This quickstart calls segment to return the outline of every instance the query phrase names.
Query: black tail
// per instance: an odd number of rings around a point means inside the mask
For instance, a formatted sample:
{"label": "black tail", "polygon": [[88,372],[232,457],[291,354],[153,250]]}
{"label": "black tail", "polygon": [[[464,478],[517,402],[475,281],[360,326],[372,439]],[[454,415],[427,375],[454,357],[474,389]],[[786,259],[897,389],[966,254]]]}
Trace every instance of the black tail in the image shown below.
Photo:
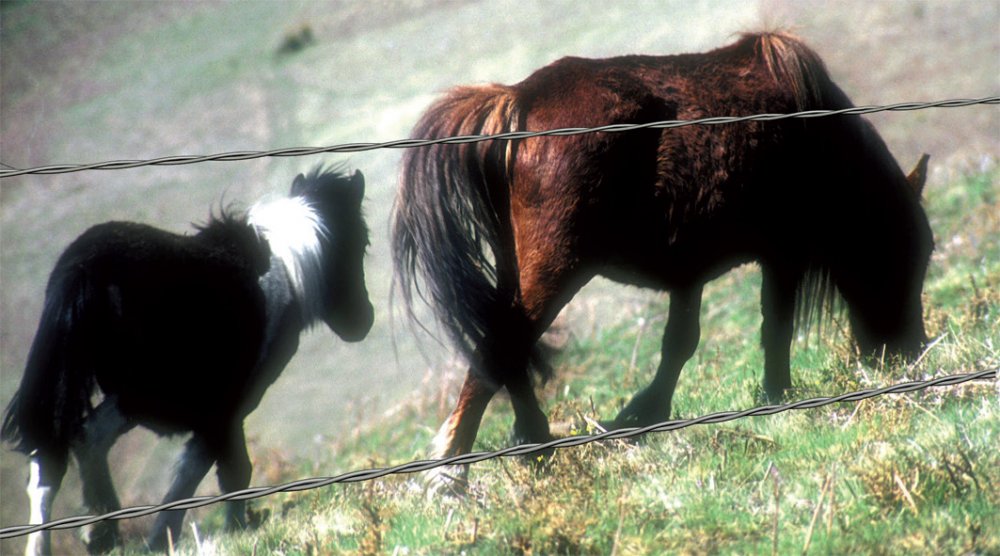
{"label": "black tail", "polygon": [[[440,145],[408,150],[404,156],[399,193],[395,204],[392,243],[396,282],[412,319],[414,291],[429,303],[451,339],[466,357],[471,357],[486,333],[512,304],[516,295],[517,276],[509,218],[506,178],[510,167],[511,143],[503,140],[459,145]],[[515,130],[517,118],[516,99],[510,87],[492,86],[456,88],[431,107],[416,126],[413,136],[419,138],[501,133]],[[425,289],[417,284],[418,274]]]}
{"label": "black tail", "polygon": [[82,420],[92,408],[90,398],[96,384],[92,366],[83,361],[73,361],[73,354],[86,352],[85,339],[79,333],[88,306],[93,298],[91,289],[80,276],[61,260],[50,278],[39,326],[32,344],[20,386],[6,410],[0,435],[4,441],[14,444],[16,450],[29,454],[35,450],[65,450],[78,431]]}

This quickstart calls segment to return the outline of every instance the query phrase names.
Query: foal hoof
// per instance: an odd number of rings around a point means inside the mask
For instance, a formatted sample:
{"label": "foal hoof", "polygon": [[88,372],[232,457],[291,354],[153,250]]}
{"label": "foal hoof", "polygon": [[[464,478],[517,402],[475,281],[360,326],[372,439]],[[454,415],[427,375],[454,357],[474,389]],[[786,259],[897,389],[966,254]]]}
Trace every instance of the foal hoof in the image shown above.
{"label": "foal hoof", "polygon": [[[611,421],[602,421],[598,423],[604,429],[600,432],[617,431],[623,429],[635,428],[643,426],[632,422],[622,422],[616,419]],[[613,439],[607,439],[602,442],[613,442],[624,443],[628,445],[638,445],[649,435],[634,435]]]}
{"label": "foal hoof", "polygon": [[249,504],[246,511],[246,528],[250,530],[255,530],[260,528],[264,523],[270,519],[271,515],[271,510],[268,508],[264,508],[259,511]]}
{"label": "foal hoof", "polygon": [[178,540],[177,536],[172,534],[168,529],[156,530],[154,527],[154,530],[147,539],[146,544],[147,548],[153,552],[169,552],[173,545],[176,545]]}
{"label": "foal hoof", "polygon": [[668,421],[670,417],[671,407],[669,400],[665,402],[661,394],[647,389],[639,392],[626,404],[611,423],[606,427],[610,430],[635,427],[640,428]]}
{"label": "foal hoof", "polygon": [[622,412],[613,421],[600,421],[599,425],[607,431],[612,431],[630,428],[641,428],[669,421],[668,415],[662,414],[649,416]]}
{"label": "foal hoof", "polygon": [[111,552],[119,543],[119,535],[116,523],[106,521],[94,524],[83,528],[81,534],[82,539],[86,546],[89,554],[105,554]]}

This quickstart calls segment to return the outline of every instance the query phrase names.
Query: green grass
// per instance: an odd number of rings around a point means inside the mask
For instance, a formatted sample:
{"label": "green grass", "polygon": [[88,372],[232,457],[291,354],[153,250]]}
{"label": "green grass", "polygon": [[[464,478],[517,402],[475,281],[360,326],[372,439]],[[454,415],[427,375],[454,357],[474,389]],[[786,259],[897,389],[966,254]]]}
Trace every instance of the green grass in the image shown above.
{"label": "green grass", "polygon": [[[250,533],[221,535],[221,508],[194,513],[202,544],[186,536],[177,548],[179,553],[327,554],[640,554],[645,553],[810,554],[947,554],[1000,552],[1000,452],[1000,412],[997,384],[980,382],[867,400],[652,435],[637,442],[607,442],[558,451],[540,466],[518,459],[495,459],[472,466],[469,496],[460,499],[425,496],[418,478],[396,476],[362,484],[337,485],[309,492],[274,496],[250,504],[262,524]],[[928,334],[940,339],[916,367],[893,365],[862,366],[835,322],[834,333],[797,343],[793,355],[794,398],[826,396],[931,376],[994,368],[1000,364],[1000,269],[997,254],[1000,172],[969,175],[926,195],[939,245],[925,287]],[[702,315],[703,343],[683,373],[675,401],[675,415],[685,417],[755,406],[762,358],[758,344],[758,271],[746,266],[708,286]],[[666,300],[650,302],[642,323],[629,320],[574,339],[557,360],[558,378],[540,390],[552,422],[571,422],[576,434],[587,430],[583,417],[611,418],[655,369]],[[391,465],[423,457],[434,430],[454,401],[430,381],[390,417],[335,442],[321,459],[296,463],[256,461],[257,473],[279,483],[304,476]],[[505,447],[513,417],[506,399],[498,398],[486,415],[476,449]]]}

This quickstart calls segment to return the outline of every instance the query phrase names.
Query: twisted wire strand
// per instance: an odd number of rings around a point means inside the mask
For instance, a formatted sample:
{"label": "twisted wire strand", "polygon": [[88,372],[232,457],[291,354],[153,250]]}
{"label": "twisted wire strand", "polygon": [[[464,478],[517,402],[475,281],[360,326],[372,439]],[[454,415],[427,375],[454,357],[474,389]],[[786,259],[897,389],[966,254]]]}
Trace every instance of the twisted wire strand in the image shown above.
{"label": "twisted wire strand", "polygon": [[97,516],[83,516],[71,517],[36,525],[14,526],[0,529],[0,539],[12,538],[44,530],[56,530],[77,528],[107,520],[122,520],[144,516],[168,510],[188,510],[230,500],[248,500],[282,492],[293,492],[314,489],[337,483],[349,483],[366,481],[389,475],[415,473],[449,465],[465,465],[496,458],[526,455],[545,450],[567,448],[605,440],[633,438],[653,432],[674,431],[695,425],[720,423],[746,417],[771,415],[795,409],[810,409],[841,402],[856,402],[881,395],[916,391],[938,386],[951,386],[971,381],[997,378],[998,369],[944,376],[931,380],[921,380],[902,383],[876,389],[868,389],[831,397],[818,397],[781,405],[769,405],[741,411],[718,412],[691,419],[671,420],[643,427],[631,427],[590,435],[571,436],[544,443],[529,443],[490,452],[474,452],[446,458],[413,461],[391,467],[352,471],[332,477],[309,478],[271,487],[255,487],[220,495],[189,498],[159,505],[136,506]]}
{"label": "twisted wire strand", "polygon": [[[914,381],[877,389],[869,389],[832,397],[819,397],[782,405],[764,406],[742,411],[718,412],[692,419],[667,421],[644,427],[631,427],[590,435],[571,436],[544,443],[523,444],[491,452],[473,452],[447,458],[414,461],[391,467],[354,471],[331,477],[310,478],[270,487],[256,487],[214,496],[194,497],[159,505],[136,506],[97,516],[76,516],[36,525],[14,526],[0,529],[0,540],[44,530],[72,529],[102,521],[130,519],[169,510],[192,509],[230,500],[249,500],[277,493],[309,490],[337,483],[361,482],[395,474],[415,473],[450,465],[464,465],[501,457],[521,456],[545,450],[567,448],[604,440],[632,438],[654,432],[666,432],[700,424],[720,423],[751,416],[771,415],[794,409],[809,409],[840,402],[858,401],[886,394],[910,392],[937,386],[955,385],[974,380],[996,379],[998,372],[994,370],[947,376],[928,381]],[[889,105],[856,107],[838,110],[815,110],[784,114],[760,114],[738,117],[711,117],[692,120],[671,120],[634,124],[617,124],[588,128],[566,128],[529,132],[512,132],[490,135],[470,135],[431,139],[410,139],[376,143],[353,143],[315,148],[287,148],[268,151],[239,151],[202,156],[186,155],[144,160],[112,161],[78,165],[58,165],[21,169],[0,163],[11,170],[0,171],[0,178],[31,174],[54,174],[93,170],[110,170],[152,166],[184,165],[210,161],[235,161],[269,157],[358,152],[392,148],[413,148],[437,144],[456,144],[495,140],[512,140],[548,136],[566,136],[600,132],[622,132],[643,129],[663,129],[697,125],[714,125],[752,121],[774,121],[786,119],[868,114],[887,111],[903,111],[1000,103],[1000,95],[975,99],[954,99],[929,102],[908,102]]]}
{"label": "twisted wire strand", "polygon": [[773,121],[796,118],[813,118],[840,115],[857,115],[888,111],[907,111],[931,108],[950,108],[977,105],[1000,105],[1000,95],[971,99],[954,99],[925,102],[905,102],[896,104],[855,107],[837,110],[814,110],[783,114],[769,113],[735,117],[709,117],[692,120],[667,120],[636,124],[616,124],[585,128],[577,127],[535,131],[519,131],[488,135],[476,135],[454,136],[435,139],[407,139],[384,142],[349,143],[323,147],[301,147],[283,148],[266,151],[238,151],[206,155],[181,155],[142,160],[128,160],[110,161],[85,164],[66,164],[0,171],[0,179],[29,174],[57,174],[93,170],[117,170],[148,166],[167,166],[182,165],[213,161],[239,161],[270,157],[283,157],[304,156],[325,153],[349,153],[385,149],[413,148],[439,144],[454,144],[471,143],[492,140],[513,140],[547,136],[567,136],[598,132],[613,133],[647,129],[665,129],[696,125],[716,125],[752,121]]}

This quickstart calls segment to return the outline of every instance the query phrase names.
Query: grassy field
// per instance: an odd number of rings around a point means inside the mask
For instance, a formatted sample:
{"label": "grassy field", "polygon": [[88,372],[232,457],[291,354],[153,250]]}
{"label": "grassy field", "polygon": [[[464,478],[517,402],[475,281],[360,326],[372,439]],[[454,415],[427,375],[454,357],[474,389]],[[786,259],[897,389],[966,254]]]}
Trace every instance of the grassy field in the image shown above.
{"label": "grassy field", "polygon": [[[636,442],[615,441],[558,451],[540,467],[519,459],[493,460],[472,466],[470,494],[464,499],[425,498],[419,478],[401,477],[270,498],[252,503],[254,516],[265,516],[258,530],[234,536],[217,536],[222,510],[209,510],[193,521],[200,534],[200,544],[189,536],[177,547],[178,554],[491,554],[621,554],[668,553],[785,554],[994,554],[1000,551],[1000,408],[997,381],[930,389],[917,392],[653,435]],[[927,193],[931,216],[942,242],[934,258],[943,263],[931,271],[925,289],[930,336],[939,339],[916,366],[884,365],[862,366],[839,333],[799,340],[794,353],[794,399],[833,395],[906,381],[1000,367],[1000,217],[1000,170],[969,175]],[[705,296],[702,348],[683,373],[675,404],[678,418],[754,406],[762,361],[757,345],[759,272],[746,266],[713,284]],[[646,322],[627,321],[588,336],[575,336],[556,361],[560,377],[542,389],[553,420],[571,425],[573,433],[589,432],[587,420],[611,417],[651,375],[660,345],[657,332],[666,301],[651,301],[639,314]],[[390,466],[421,457],[433,431],[419,424],[441,421],[453,395],[430,383],[392,416],[336,443],[322,460],[263,469],[269,480],[286,481],[327,470],[348,470]],[[505,447],[513,416],[505,400],[496,401],[486,416],[478,447],[487,450]],[[838,319],[833,330],[848,326]]]}
{"label": "grassy field", "polygon": [[[1000,4],[993,2],[778,1],[551,1],[362,0],[251,2],[3,2],[0,6],[0,162],[17,167],[402,138],[438,92],[457,83],[514,82],[557,57],[700,51],[727,43],[739,32],[768,26],[792,28],[820,53],[835,78],[858,104],[986,96],[1000,92]],[[945,551],[960,552],[964,546],[996,547],[995,530],[974,507],[997,481],[986,435],[996,428],[996,388],[978,385],[887,399],[849,406],[697,429],[651,438],[640,445],[602,445],[556,454],[551,471],[537,476],[514,460],[475,466],[473,496],[466,502],[423,501],[398,480],[270,499],[254,507],[270,515],[257,535],[222,541],[215,509],[192,512],[203,539],[225,553],[258,547],[257,553],[350,551],[477,552],[641,552],[664,542],[680,551],[771,552],[776,506],[780,552],[800,551],[826,478],[828,499],[813,525],[812,552],[837,552],[867,538],[863,551],[880,552],[879,534],[909,542],[949,539]],[[462,371],[430,341],[421,345],[390,313],[387,223],[398,171],[398,150],[375,153],[11,178],[0,181],[0,406],[6,405],[18,383],[41,308],[46,278],[62,248],[93,223],[125,218],[183,232],[223,201],[245,207],[261,195],[281,193],[295,174],[319,162],[342,163],[366,173],[372,248],[365,265],[378,320],[367,342],[347,346],[322,329],[306,335],[295,359],[247,422],[257,485],[424,457],[428,439],[450,408]],[[945,335],[917,370],[858,367],[843,336],[825,337],[819,348],[797,350],[794,376],[802,396],[823,395],[941,372],[960,372],[996,363],[997,203],[1000,113],[995,106],[876,115],[871,118],[904,168],[924,152],[932,154],[927,202],[937,245],[926,290],[928,332]],[[573,340],[558,362],[559,379],[546,387],[547,409],[556,420],[581,422],[578,414],[608,417],[651,375],[666,301],[659,295],[597,281],[576,298],[565,314]],[[682,377],[675,407],[681,417],[752,406],[762,358],[757,346],[759,274],[747,267],[714,284],[704,305],[702,346]],[[151,434],[135,431],[111,452],[116,483],[124,505],[155,504],[166,489],[169,466],[184,438],[157,443]],[[0,447],[0,524],[5,527],[26,521],[25,459]],[[489,413],[478,448],[505,446],[511,416],[500,400]],[[72,467],[56,506],[57,517],[81,514],[79,487]],[[309,25],[316,43],[291,55],[277,52],[283,40]],[[56,545],[69,554],[81,550],[75,532],[64,532]],[[150,520],[124,522],[127,538],[137,543]],[[23,538],[0,542],[0,554],[20,552]],[[856,469],[865,466],[883,475],[863,479]],[[216,492],[210,478],[199,493]]]}

